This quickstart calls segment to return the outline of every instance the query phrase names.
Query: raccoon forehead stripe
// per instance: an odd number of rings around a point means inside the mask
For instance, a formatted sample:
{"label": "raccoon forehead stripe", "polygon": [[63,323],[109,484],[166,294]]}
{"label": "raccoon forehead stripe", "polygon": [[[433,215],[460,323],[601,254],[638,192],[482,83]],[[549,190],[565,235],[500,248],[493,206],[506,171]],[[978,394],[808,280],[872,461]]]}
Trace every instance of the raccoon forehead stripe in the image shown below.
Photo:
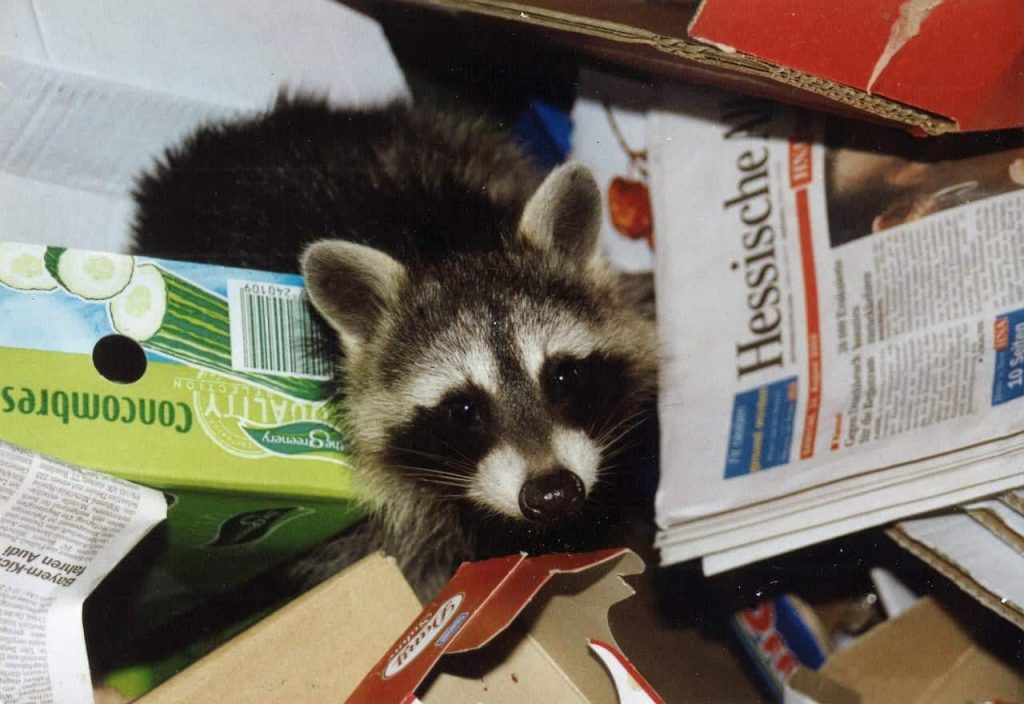
{"label": "raccoon forehead stripe", "polygon": [[592,353],[596,346],[593,333],[577,321],[560,321],[549,326],[537,327],[522,326],[517,332],[516,344],[526,370],[533,379],[537,379],[545,360],[552,357],[563,355],[583,358]]}
{"label": "raccoon forehead stripe", "polygon": [[493,395],[498,393],[498,378],[497,363],[492,352],[484,346],[475,345],[462,353],[449,351],[435,355],[427,355],[427,360],[433,363],[422,365],[430,371],[423,373],[412,372],[410,384],[407,392],[414,404],[425,407],[431,407],[439,402],[451,391],[470,383]]}

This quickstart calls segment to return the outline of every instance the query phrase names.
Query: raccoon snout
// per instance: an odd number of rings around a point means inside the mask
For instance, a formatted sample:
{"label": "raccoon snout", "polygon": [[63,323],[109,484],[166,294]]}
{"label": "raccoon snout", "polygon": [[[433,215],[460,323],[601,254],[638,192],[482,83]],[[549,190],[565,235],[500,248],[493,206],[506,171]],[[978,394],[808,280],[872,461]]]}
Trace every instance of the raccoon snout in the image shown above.
{"label": "raccoon snout", "polygon": [[520,509],[526,518],[536,521],[554,521],[579,509],[585,498],[585,489],[582,481],[575,473],[563,468],[526,480],[519,493],[519,503]]}

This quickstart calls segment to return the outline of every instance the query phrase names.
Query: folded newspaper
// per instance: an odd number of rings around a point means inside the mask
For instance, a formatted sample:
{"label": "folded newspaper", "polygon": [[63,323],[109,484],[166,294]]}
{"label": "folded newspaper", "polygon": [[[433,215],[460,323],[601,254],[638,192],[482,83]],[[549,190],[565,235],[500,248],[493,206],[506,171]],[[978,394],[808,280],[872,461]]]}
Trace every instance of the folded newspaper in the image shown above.
{"label": "folded newspaper", "polygon": [[918,140],[874,127],[803,113],[759,99],[703,90],[671,88],[648,120],[649,165],[657,246],[656,277],[659,320],[665,357],[660,400],[662,476],[657,499],[658,543],[664,564],[702,557],[705,573],[712,574],[843,534],[1023,486],[1024,477],[1024,133],[1005,133],[980,140]]}
{"label": "folded newspaper", "polygon": [[0,701],[4,704],[77,704],[92,701],[92,688],[82,622],[82,603],[103,578],[148,531],[166,516],[166,501],[161,493],[111,476],[61,463],[0,441]]}

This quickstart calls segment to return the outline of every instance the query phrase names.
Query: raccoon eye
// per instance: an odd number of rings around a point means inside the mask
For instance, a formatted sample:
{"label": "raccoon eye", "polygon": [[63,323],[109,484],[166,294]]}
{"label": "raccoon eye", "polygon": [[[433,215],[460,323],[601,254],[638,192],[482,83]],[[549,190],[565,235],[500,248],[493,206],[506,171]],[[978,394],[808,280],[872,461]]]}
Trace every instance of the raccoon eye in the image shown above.
{"label": "raccoon eye", "polygon": [[579,386],[583,378],[583,365],[582,360],[571,358],[564,358],[551,365],[548,377],[552,394],[557,399],[562,399],[574,393]]}
{"label": "raccoon eye", "polygon": [[468,429],[478,429],[482,424],[482,418],[480,410],[476,402],[469,396],[465,394],[458,394],[445,400],[442,404],[442,409],[448,421],[455,426]]}

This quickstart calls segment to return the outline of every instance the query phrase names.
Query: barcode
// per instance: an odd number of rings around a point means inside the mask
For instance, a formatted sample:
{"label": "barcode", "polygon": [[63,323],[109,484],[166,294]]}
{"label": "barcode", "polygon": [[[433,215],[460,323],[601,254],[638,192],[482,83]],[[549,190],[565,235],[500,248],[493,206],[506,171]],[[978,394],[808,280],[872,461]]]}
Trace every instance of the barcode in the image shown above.
{"label": "barcode", "polygon": [[232,367],[238,371],[259,372],[306,378],[325,379],[331,377],[331,364],[326,337],[312,318],[302,287],[237,280],[228,280],[228,290]]}

